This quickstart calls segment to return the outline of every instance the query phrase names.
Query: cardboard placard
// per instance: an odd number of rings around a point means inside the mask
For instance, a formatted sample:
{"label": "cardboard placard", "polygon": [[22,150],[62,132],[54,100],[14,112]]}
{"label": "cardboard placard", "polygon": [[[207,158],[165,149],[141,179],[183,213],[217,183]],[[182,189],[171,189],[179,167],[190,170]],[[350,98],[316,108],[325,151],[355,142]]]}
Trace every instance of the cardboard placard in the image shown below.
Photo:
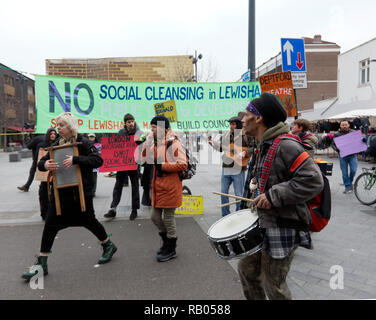
{"label": "cardboard placard", "polygon": [[[36,181],[47,182],[47,178],[49,171],[43,171],[43,172],[38,169],[38,166],[36,170],[35,179]],[[48,151],[44,150],[44,148],[39,148],[38,156],[37,160],[37,164],[40,160],[40,159],[46,155]]]}
{"label": "cardboard placard", "polygon": [[287,115],[289,117],[296,117],[296,103],[295,99],[293,86],[291,72],[287,71],[283,72],[261,76],[259,78],[260,85],[261,87],[262,93],[267,92],[271,93],[279,97],[282,101],[286,109]]}
{"label": "cardboard placard", "polygon": [[340,151],[340,157],[342,158],[347,156],[350,155],[356,154],[367,150],[367,144],[363,141],[363,137],[360,130],[358,131],[352,132],[335,138],[333,139],[337,147]]}
{"label": "cardboard placard", "polygon": [[161,115],[165,116],[169,121],[171,123],[177,122],[178,121],[177,116],[175,101],[173,100],[169,100],[171,101],[168,101],[161,103],[154,104],[155,114],[156,116]]}
{"label": "cardboard placard", "polygon": [[137,146],[134,141],[134,134],[129,136],[124,136],[102,137],[101,141],[102,147],[101,152],[101,156],[104,162],[102,166],[99,168],[99,172],[126,171],[137,170],[138,165],[135,161],[134,155],[136,150]]}
{"label": "cardboard placard", "polygon": [[182,204],[182,206],[181,206],[175,210],[175,214],[180,215],[203,215],[203,196],[183,195]]}

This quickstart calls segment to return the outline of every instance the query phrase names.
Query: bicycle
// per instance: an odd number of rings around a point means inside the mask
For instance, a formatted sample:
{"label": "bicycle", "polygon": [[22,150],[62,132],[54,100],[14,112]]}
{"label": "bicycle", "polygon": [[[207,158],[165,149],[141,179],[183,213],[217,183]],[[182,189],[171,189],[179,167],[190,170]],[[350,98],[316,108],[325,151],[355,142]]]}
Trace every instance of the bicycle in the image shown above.
{"label": "bicycle", "polygon": [[363,173],[358,176],[355,181],[354,186],[354,192],[356,197],[362,204],[367,205],[371,205],[376,203],[376,187],[374,187],[376,183],[376,167],[372,167],[371,169],[367,168],[362,168]]}
{"label": "bicycle", "polygon": [[182,190],[182,194],[185,195],[192,195],[192,193],[190,189],[187,187],[189,186],[183,185]]}

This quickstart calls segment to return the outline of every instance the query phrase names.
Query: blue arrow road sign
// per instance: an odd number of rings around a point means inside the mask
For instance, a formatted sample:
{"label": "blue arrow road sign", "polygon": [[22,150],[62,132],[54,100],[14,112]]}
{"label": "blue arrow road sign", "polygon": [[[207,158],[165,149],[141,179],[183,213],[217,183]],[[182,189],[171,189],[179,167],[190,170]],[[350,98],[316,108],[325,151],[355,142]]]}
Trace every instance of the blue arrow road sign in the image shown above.
{"label": "blue arrow road sign", "polygon": [[293,39],[281,38],[282,67],[283,71],[302,72],[306,72],[306,60],[304,46],[304,39]]}

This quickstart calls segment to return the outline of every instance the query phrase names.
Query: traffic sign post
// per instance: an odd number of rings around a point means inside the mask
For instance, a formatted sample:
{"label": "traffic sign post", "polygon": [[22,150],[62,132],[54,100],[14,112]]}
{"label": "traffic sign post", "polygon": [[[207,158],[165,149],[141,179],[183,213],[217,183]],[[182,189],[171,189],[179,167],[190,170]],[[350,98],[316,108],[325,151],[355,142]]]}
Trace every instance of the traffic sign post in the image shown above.
{"label": "traffic sign post", "polygon": [[291,72],[292,77],[293,87],[295,89],[305,89],[308,87],[307,82],[307,73],[305,72]]}
{"label": "traffic sign post", "polygon": [[298,102],[296,98],[296,89],[307,88],[306,73],[307,72],[305,50],[304,39],[289,38],[281,38],[282,71],[290,71],[293,75],[293,81],[294,93],[296,104],[296,114],[295,119],[299,118],[298,117]]}
{"label": "traffic sign post", "polygon": [[304,46],[304,39],[300,39],[282,38],[281,41],[282,65],[282,71],[301,72],[306,72],[306,60]]}

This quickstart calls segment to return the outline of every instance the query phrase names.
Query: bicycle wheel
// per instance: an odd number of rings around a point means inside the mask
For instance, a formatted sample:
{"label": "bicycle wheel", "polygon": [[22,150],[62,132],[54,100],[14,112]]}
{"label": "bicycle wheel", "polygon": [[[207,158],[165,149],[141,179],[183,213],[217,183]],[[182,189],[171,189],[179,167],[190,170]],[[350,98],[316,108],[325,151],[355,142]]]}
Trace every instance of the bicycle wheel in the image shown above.
{"label": "bicycle wheel", "polygon": [[186,195],[192,195],[191,191],[188,187],[184,185],[182,188],[182,193]]}
{"label": "bicycle wheel", "polygon": [[365,172],[358,176],[355,181],[354,186],[354,192],[356,197],[362,204],[367,205],[371,205],[375,203],[376,203],[376,190],[375,181],[376,177],[374,176],[372,180],[374,181],[371,181],[372,174],[369,172]]}

